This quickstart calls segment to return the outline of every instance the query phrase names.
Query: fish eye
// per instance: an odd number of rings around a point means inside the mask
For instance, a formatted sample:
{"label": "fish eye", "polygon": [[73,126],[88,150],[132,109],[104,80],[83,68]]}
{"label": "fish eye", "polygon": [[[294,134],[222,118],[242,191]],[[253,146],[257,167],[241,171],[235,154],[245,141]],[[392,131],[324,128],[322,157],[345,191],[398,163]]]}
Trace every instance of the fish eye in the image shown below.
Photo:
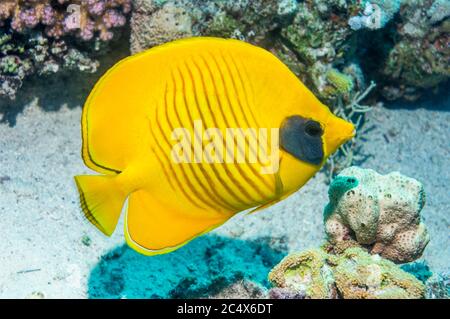
{"label": "fish eye", "polygon": [[309,121],[305,123],[305,125],[304,129],[306,134],[312,137],[318,137],[322,135],[323,133],[322,127],[321,126],[318,122],[311,120],[309,120]]}
{"label": "fish eye", "polygon": [[311,119],[304,118],[298,115],[294,115],[286,118],[282,123],[280,127],[280,144],[283,150],[292,155],[299,160],[314,165],[320,165],[324,158],[324,147],[322,139],[320,136],[323,132],[320,123]]}

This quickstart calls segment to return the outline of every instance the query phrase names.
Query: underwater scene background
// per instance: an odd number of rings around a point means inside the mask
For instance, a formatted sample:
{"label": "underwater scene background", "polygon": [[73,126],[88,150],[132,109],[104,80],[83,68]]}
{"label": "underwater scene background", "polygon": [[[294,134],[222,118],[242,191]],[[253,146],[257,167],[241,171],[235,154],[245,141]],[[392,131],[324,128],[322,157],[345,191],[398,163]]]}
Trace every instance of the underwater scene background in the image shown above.
{"label": "underwater scene background", "polygon": [[[279,0],[0,0],[0,224],[3,234],[0,244],[0,298],[401,298],[448,298],[450,294],[449,203],[448,194],[450,156],[449,149],[450,127],[449,62],[450,2],[446,0]],[[357,128],[357,136],[339,150],[315,176],[296,193],[273,206],[254,214],[239,214],[222,226],[172,253],[150,257],[141,255],[126,246],[122,234],[123,218],[111,238],[103,236],[83,217],[73,175],[92,172],[84,166],[80,153],[81,145],[80,121],[83,104],[99,77],[120,59],[172,40],[194,36],[211,36],[243,40],[267,49],[284,62],[318,98],[338,115],[354,123]]]}

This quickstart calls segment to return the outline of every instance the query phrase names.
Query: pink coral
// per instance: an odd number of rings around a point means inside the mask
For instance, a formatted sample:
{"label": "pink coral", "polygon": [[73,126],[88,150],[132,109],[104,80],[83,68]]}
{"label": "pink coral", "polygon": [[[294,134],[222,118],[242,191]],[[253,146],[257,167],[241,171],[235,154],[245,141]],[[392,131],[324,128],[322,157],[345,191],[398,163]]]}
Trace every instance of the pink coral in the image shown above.
{"label": "pink coral", "polygon": [[110,40],[113,36],[111,29],[123,26],[126,22],[126,16],[131,10],[131,0],[58,0],[59,6],[52,5],[52,0],[2,0],[0,3],[0,26],[4,25],[7,20],[10,20],[11,27],[14,31],[21,32],[34,28],[40,25],[46,26],[45,31],[48,36],[58,38],[70,34],[74,34],[78,37],[87,41],[93,39],[97,34],[100,39],[105,41]]}

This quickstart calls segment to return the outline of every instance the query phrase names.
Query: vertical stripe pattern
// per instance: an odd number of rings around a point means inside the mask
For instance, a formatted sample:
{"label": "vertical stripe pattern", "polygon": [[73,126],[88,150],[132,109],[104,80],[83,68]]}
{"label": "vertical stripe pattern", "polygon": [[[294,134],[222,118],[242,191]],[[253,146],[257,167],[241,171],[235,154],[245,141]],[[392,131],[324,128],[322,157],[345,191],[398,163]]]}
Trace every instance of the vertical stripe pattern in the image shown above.
{"label": "vertical stripe pattern", "polygon": [[[276,195],[276,185],[274,176],[260,173],[262,165],[258,156],[258,145],[249,141],[256,141],[256,132],[261,128],[252,109],[254,105],[254,93],[241,63],[237,62],[238,58],[226,52],[204,53],[177,60],[170,69],[163,96],[151,116],[150,130],[155,146],[152,151],[158,159],[162,171],[174,191],[180,190],[184,198],[194,206],[226,213],[235,212],[254,207],[273,199]],[[217,127],[222,133],[224,143],[223,155],[233,156],[235,161],[239,154],[245,159],[245,163],[207,163],[201,154],[196,154],[193,143],[190,150],[193,156],[184,158],[191,161],[187,163],[175,163],[171,157],[171,151],[177,142],[172,139],[172,132],[177,128],[186,128],[191,134],[191,139],[202,138],[194,129],[194,121],[201,121],[204,130]],[[238,143],[233,149],[227,144],[225,131],[227,128],[249,130],[250,136],[237,130],[245,142],[245,146]],[[212,141],[202,140],[202,150]],[[259,160],[255,163],[250,163],[250,154]]]}

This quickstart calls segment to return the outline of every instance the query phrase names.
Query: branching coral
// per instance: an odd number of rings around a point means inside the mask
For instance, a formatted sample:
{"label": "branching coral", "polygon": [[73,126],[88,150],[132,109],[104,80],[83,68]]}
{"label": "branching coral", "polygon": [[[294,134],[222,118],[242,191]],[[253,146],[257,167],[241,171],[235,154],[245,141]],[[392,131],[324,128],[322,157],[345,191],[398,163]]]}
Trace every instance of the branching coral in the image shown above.
{"label": "branching coral", "polygon": [[14,99],[17,91],[22,85],[24,80],[29,76],[33,74],[43,75],[52,74],[64,70],[78,70],[84,72],[92,73],[96,71],[99,65],[97,61],[91,58],[95,55],[88,52],[84,52],[73,45],[69,46],[64,40],[49,39],[40,32],[31,32],[24,36],[20,36],[8,34],[3,35],[3,41],[0,40],[0,97],[5,96]]}
{"label": "branching coral", "polygon": [[55,1],[47,0],[5,0],[0,3],[0,24],[5,24],[6,20],[10,20],[11,29],[17,32],[23,32],[27,30],[33,29],[40,25],[45,26],[45,32],[47,36],[58,38],[68,34],[75,34],[84,40],[91,40],[97,31],[101,40],[110,40],[113,35],[111,28],[120,27],[124,25],[126,21],[125,14],[129,13],[131,9],[131,0],[57,0],[59,5],[54,4]]}
{"label": "branching coral", "polygon": [[0,6],[0,98],[5,95],[14,100],[17,91],[27,77],[33,74],[45,75],[64,70],[79,70],[85,72],[95,72],[99,66],[95,58],[108,41],[113,37],[113,29],[123,26],[126,21],[126,14],[131,10],[131,0],[60,0],[56,1],[44,0],[2,0]]}
{"label": "branching coral", "polygon": [[345,144],[336,152],[330,156],[325,166],[326,170],[328,171],[329,181],[333,179],[334,175],[343,169],[363,160],[364,158],[358,151],[360,147],[360,143],[365,132],[367,122],[365,117],[366,113],[372,110],[371,106],[361,104],[362,102],[376,86],[374,82],[371,82],[364,92],[356,92],[350,95],[350,100],[348,103],[344,104],[342,97],[338,97],[333,108],[335,114],[353,123],[357,130],[357,134],[350,142]]}

